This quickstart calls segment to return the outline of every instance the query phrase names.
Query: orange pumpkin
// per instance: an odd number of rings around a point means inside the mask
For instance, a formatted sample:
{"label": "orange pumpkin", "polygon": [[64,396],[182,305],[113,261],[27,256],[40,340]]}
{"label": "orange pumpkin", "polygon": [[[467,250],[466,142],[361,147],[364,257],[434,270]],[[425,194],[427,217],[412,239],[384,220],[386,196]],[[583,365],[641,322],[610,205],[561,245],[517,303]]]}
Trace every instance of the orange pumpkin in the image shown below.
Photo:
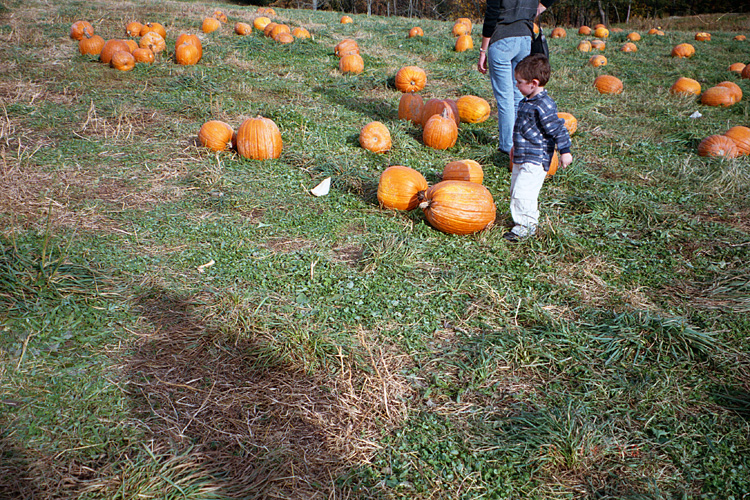
{"label": "orange pumpkin", "polygon": [[662,30],[655,28],[651,28],[648,32],[649,35],[653,35],[664,36],[665,34]]}
{"label": "orange pumpkin", "polygon": [[702,89],[700,83],[693,79],[685,77],[680,77],[672,86],[670,89],[670,93],[675,94],[685,94],[700,95]]}
{"label": "orange pumpkin", "polygon": [[204,19],[201,26],[201,30],[205,33],[211,33],[216,31],[220,28],[222,23],[218,20],[212,17]]}
{"label": "orange pumpkin", "polygon": [[198,138],[201,145],[215,151],[223,151],[231,149],[231,144],[234,132],[231,126],[225,122],[218,120],[212,120],[203,124],[200,129],[198,134]]}
{"label": "orange pumpkin", "polygon": [[671,54],[672,57],[683,58],[687,58],[692,57],[695,53],[695,47],[688,43],[682,43],[677,45],[672,49]]}
{"label": "orange pumpkin", "polygon": [[552,31],[550,35],[550,38],[564,38],[568,35],[567,34],[565,29],[561,27],[555,27]]}
{"label": "orange pumpkin", "polygon": [[402,93],[402,95],[399,103],[398,116],[400,120],[409,120],[416,124],[420,124],[423,105],[423,100],[420,94],[414,93]]}
{"label": "orange pumpkin", "polygon": [[123,40],[119,39],[111,39],[106,41],[100,53],[100,61],[106,64],[110,63],[114,53],[120,51],[125,51],[129,53],[131,52],[130,48],[127,43]]}
{"label": "orange pumpkin", "polygon": [[228,19],[225,13],[224,13],[220,10],[216,10],[212,15],[212,17],[216,18],[218,20],[223,23],[227,23]]}
{"label": "orange pumpkin", "polygon": [[456,102],[459,118],[461,122],[470,123],[481,123],[487,120],[490,114],[491,110],[490,104],[484,99],[480,97],[471,95],[467,95],[459,98]]}
{"label": "orange pumpkin", "polygon": [[727,131],[724,135],[732,140],[735,144],[740,155],[750,155],[750,128],[742,126],[734,126]]}
{"label": "orange pumpkin", "polygon": [[412,28],[411,28],[408,34],[408,38],[410,38],[420,36],[420,37],[425,35],[421,27],[414,27]]}
{"label": "orange pumpkin", "polygon": [[345,15],[341,17],[340,22],[342,24],[346,24],[353,23],[353,19],[349,16],[347,15]]}
{"label": "orange pumpkin", "polygon": [[175,61],[181,65],[195,65],[200,61],[202,53],[201,48],[193,44],[186,41],[176,47],[175,54]]}
{"label": "orange pumpkin", "polygon": [[473,49],[474,45],[473,44],[473,40],[470,34],[464,34],[459,36],[456,40],[454,48],[456,52],[461,52]]}
{"label": "orange pumpkin", "polygon": [[405,66],[398,71],[395,77],[395,87],[400,91],[405,93],[410,92],[418,92],[425,88],[426,82],[426,74],[424,70],[417,66]]}
{"label": "orange pumpkin", "polygon": [[381,207],[399,210],[412,210],[419,205],[420,199],[419,199],[428,188],[428,184],[422,174],[411,168],[398,165],[394,165],[389,167],[381,173],[379,180],[377,194],[377,198]]}
{"label": "orange pumpkin", "polygon": [[745,64],[741,62],[736,62],[738,63],[734,63],[729,66],[729,71],[735,72],[736,73],[741,74],[746,65]]}
{"label": "orange pumpkin", "polygon": [[698,146],[698,152],[699,156],[736,158],[739,154],[739,153],[735,143],[732,139],[724,135],[712,135],[703,139]]}
{"label": "orange pumpkin", "polygon": [[431,116],[424,125],[423,136],[423,140],[424,144],[434,149],[444,150],[454,146],[457,140],[458,130],[455,120],[450,115],[448,111],[444,109],[443,113]]}
{"label": "orange pumpkin", "polygon": [[594,84],[595,88],[602,94],[620,94],[623,90],[623,82],[616,77],[609,75],[600,75],[595,79]]}
{"label": "orange pumpkin", "polygon": [[695,40],[698,41],[710,41],[711,39],[711,34],[706,32],[699,32],[695,34]]}
{"label": "orange pumpkin", "polygon": [[733,39],[733,40],[738,41],[745,41],[746,39],[746,35],[736,35]]}
{"label": "orange pumpkin", "polygon": [[442,99],[434,98],[429,100],[423,105],[420,123],[423,127],[429,119],[434,115],[445,112],[447,116],[453,119],[457,128],[460,123],[460,116],[456,102],[449,99]]}
{"label": "orange pumpkin", "polygon": [[276,24],[270,31],[268,35],[271,38],[275,40],[279,34],[284,33],[291,33],[291,30],[289,26],[285,24]]}
{"label": "orange pumpkin", "polygon": [[389,151],[392,145],[391,136],[387,127],[382,122],[374,121],[367,124],[361,129],[359,137],[359,143],[363,148],[376,153],[383,153]]}
{"label": "orange pumpkin", "polygon": [[94,29],[92,25],[87,21],[75,21],[71,26],[69,35],[71,39],[78,41],[82,40],[86,35],[93,36],[94,34]]}
{"label": "orange pumpkin", "polygon": [[631,41],[631,42],[635,42],[641,40],[641,37],[639,33],[635,32],[632,32],[627,35],[627,39]]}
{"label": "orange pumpkin", "polygon": [[247,23],[242,22],[238,22],[235,24],[234,31],[235,33],[243,36],[251,34],[252,30],[252,26]]}
{"label": "orange pumpkin", "polygon": [[464,23],[456,22],[452,28],[452,35],[455,37],[460,37],[458,36],[469,34],[471,30],[470,26],[468,26]]}
{"label": "orange pumpkin", "polygon": [[712,106],[728,107],[734,104],[734,98],[730,89],[722,86],[714,86],[704,91],[701,97],[701,103],[705,105]]}
{"label": "orange pumpkin", "polygon": [[445,165],[442,175],[442,180],[457,180],[473,182],[481,185],[483,181],[483,170],[481,165],[474,160],[468,159],[453,161]]}
{"label": "orange pumpkin", "polygon": [[138,63],[145,63],[149,64],[155,62],[155,54],[148,48],[140,48],[140,47],[131,52],[137,64]]}
{"label": "orange pumpkin", "polygon": [[193,34],[181,33],[177,38],[175,45],[175,52],[180,45],[185,44],[194,45],[198,50],[198,58],[195,62],[197,63],[202,57],[202,44],[200,40],[197,35]]}
{"label": "orange pumpkin", "polygon": [[740,73],[740,76],[744,79],[750,79],[750,64],[749,64],[745,66]]}
{"label": "orange pumpkin", "polygon": [[133,37],[141,36],[141,30],[143,29],[143,25],[139,22],[133,21],[126,25],[126,35]]}
{"label": "orange pumpkin", "polygon": [[621,47],[621,51],[624,52],[637,52],[638,48],[635,44],[631,42],[627,42]]}
{"label": "orange pumpkin", "polygon": [[578,43],[577,50],[583,52],[590,52],[592,49],[592,44],[588,40],[584,40]]}
{"label": "orange pumpkin", "polygon": [[133,69],[135,65],[135,60],[132,54],[128,51],[116,51],[112,56],[110,60],[110,66],[118,70],[123,71],[129,71]]}
{"label": "orange pumpkin", "polygon": [[565,112],[558,112],[557,114],[559,118],[563,119],[565,123],[563,124],[568,131],[569,135],[573,135],[577,129],[577,120],[573,114]]}
{"label": "orange pumpkin", "polygon": [[98,35],[90,35],[86,34],[79,42],[79,52],[83,55],[99,55],[104,47],[105,43],[104,39]]}
{"label": "orange pumpkin", "polygon": [[271,19],[265,16],[259,16],[254,19],[253,23],[253,27],[259,31],[263,31],[268,24],[271,23]]}
{"label": "orange pumpkin", "polygon": [[279,24],[272,21],[266,25],[263,31],[264,36],[270,37],[272,30]]}
{"label": "orange pumpkin", "polygon": [[352,54],[344,56],[339,59],[339,69],[341,73],[348,74],[359,74],[363,72],[364,66],[364,62],[362,58],[359,54]]}
{"label": "orange pumpkin", "polygon": [[278,158],[282,152],[283,144],[280,132],[276,124],[271,120],[258,115],[256,118],[248,118],[241,124],[237,132],[236,141],[237,152],[243,157],[257,160],[272,159]]}
{"label": "orange pumpkin", "polygon": [[591,34],[591,28],[587,26],[584,25],[580,27],[577,34],[587,36]]}
{"label": "orange pumpkin", "polygon": [[588,64],[593,67],[599,67],[607,64],[607,60],[605,56],[601,55],[593,55],[589,60]]}
{"label": "orange pumpkin", "polygon": [[743,94],[740,86],[733,82],[729,81],[724,81],[717,84],[717,86],[725,87],[725,88],[729,89],[731,95],[734,103],[740,102],[742,98]]}
{"label": "orange pumpkin", "polygon": [[419,205],[423,210],[426,218],[431,226],[445,233],[462,235],[469,234],[484,230],[494,223],[496,215],[496,209],[493,197],[487,188],[480,184],[473,182],[457,180],[445,180],[434,185],[425,191],[423,200]]}
{"label": "orange pumpkin", "polygon": [[140,34],[142,36],[149,32],[155,32],[159,34],[166,40],[167,36],[165,27],[161,24],[157,22],[147,22],[142,28]]}
{"label": "orange pumpkin", "polygon": [[291,43],[294,41],[294,37],[288,32],[282,31],[274,36],[273,39],[277,42],[282,44],[286,44]]}
{"label": "orange pumpkin", "polygon": [[358,45],[356,41],[351,39],[345,39],[340,42],[334,47],[334,54],[340,58],[346,56],[346,55],[359,54],[359,50]]}
{"label": "orange pumpkin", "polygon": [[594,31],[594,36],[598,38],[608,38],[609,36],[609,30],[602,26],[598,26]]}
{"label": "orange pumpkin", "polygon": [[139,42],[139,46],[142,48],[148,48],[156,54],[166,49],[166,44],[164,39],[161,35],[156,32],[150,32],[142,36]]}
{"label": "orange pumpkin", "polygon": [[292,31],[292,35],[296,38],[300,39],[301,38],[308,38],[308,39],[312,38],[310,33],[306,28],[300,27],[295,27]]}
{"label": "orange pumpkin", "polygon": [[603,40],[595,39],[597,40],[593,40],[589,43],[591,43],[592,51],[593,49],[600,50],[604,50],[606,46],[605,42],[601,41]]}

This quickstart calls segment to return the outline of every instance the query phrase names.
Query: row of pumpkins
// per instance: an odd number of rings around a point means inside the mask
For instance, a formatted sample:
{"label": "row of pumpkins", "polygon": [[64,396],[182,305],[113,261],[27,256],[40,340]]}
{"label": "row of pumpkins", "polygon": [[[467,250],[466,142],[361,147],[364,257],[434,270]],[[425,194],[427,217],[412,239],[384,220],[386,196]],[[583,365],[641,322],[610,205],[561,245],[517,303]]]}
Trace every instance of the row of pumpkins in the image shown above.
{"label": "row of pumpkins", "polygon": [[701,156],[734,158],[741,156],[750,155],[750,128],[742,126],[734,126],[723,134],[717,134],[706,137],[698,144],[698,154]]}

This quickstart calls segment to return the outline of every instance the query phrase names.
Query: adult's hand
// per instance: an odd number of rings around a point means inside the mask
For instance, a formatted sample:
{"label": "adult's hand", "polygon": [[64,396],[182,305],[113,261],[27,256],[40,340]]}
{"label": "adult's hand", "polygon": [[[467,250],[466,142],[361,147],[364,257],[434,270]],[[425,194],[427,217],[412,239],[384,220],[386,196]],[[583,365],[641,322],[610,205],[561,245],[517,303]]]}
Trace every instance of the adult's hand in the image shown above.
{"label": "adult's hand", "polygon": [[480,49],[479,55],[479,59],[477,68],[480,73],[485,74],[487,73],[487,56],[485,51],[481,50]]}

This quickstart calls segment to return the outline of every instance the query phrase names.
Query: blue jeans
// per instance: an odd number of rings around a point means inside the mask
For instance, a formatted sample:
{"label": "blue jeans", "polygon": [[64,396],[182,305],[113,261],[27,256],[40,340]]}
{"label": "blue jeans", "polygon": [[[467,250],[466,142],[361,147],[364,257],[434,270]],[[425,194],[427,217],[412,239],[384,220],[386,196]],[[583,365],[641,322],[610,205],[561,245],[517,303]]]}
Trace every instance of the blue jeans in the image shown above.
{"label": "blue jeans", "polygon": [[522,59],[530,54],[531,36],[501,38],[488,47],[488,70],[494,95],[497,102],[498,114],[499,149],[508,152],[513,145],[513,131],[518,104],[523,97],[515,84],[515,67]]}

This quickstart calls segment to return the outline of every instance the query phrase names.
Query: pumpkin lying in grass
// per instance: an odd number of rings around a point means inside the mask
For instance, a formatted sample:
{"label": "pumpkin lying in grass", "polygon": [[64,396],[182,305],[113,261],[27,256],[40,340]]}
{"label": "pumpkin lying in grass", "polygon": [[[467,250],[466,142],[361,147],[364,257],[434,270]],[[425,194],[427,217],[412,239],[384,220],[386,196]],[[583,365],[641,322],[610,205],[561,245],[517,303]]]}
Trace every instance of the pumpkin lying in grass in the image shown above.
{"label": "pumpkin lying in grass", "polygon": [[236,142],[237,151],[243,157],[257,160],[274,159],[279,157],[282,151],[283,145],[281,134],[276,124],[271,120],[258,115],[256,118],[249,118],[242,123],[237,131]]}
{"label": "pumpkin lying in grass", "polygon": [[558,112],[557,116],[565,121],[564,126],[568,131],[569,135],[573,135],[576,132],[578,123],[576,117],[570,113],[564,112]]}
{"label": "pumpkin lying in grass", "polygon": [[714,86],[704,91],[701,97],[701,103],[708,106],[729,107],[735,103],[733,94],[729,88],[722,86]]}
{"label": "pumpkin lying in grass", "polygon": [[732,139],[724,135],[712,135],[703,139],[698,146],[698,152],[699,156],[710,157],[722,157],[733,158],[737,157],[739,153],[735,143]]}
{"label": "pumpkin lying in grass", "polygon": [[457,140],[458,130],[456,123],[448,109],[444,109],[442,113],[433,115],[424,123],[423,138],[424,144],[434,149],[444,150],[454,146]]}
{"label": "pumpkin lying in grass", "polygon": [[421,124],[421,118],[423,106],[423,99],[420,94],[414,93],[402,93],[399,103],[398,116],[400,120],[409,120],[416,124]]}
{"label": "pumpkin lying in grass", "polygon": [[132,52],[128,44],[124,40],[118,39],[111,39],[106,41],[100,53],[100,61],[106,64],[110,64],[112,58],[115,53],[120,51],[124,51],[129,53]]}
{"label": "pumpkin lying in grass", "polygon": [[469,234],[484,230],[494,223],[496,215],[496,209],[492,195],[483,185],[473,182],[457,180],[446,180],[435,184],[425,191],[419,205],[431,226],[445,233],[462,235]]}
{"label": "pumpkin lying in grass", "polygon": [[359,137],[359,143],[363,148],[376,153],[383,153],[389,151],[392,145],[391,136],[387,127],[382,122],[374,121],[367,124],[361,129]]}
{"label": "pumpkin lying in grass", "polygon": [[414,27],[409,30],[408,34],[408,38],[419,37],[420,37],[424,36],[424,32],[422,28],[420,27]]}
{"label": "pumpkin lying in grass", "polygon": [[723,87],[727,88],[730,92],[731,98],[732,96],[733,103],[737,103],[741,101],[743,94],[740,86],[733,82],[729,81],[724,81],[717,84],[717,86]]}
{"label": "pumpkin lying in grass", "polygon": [[606,65],[608,61],[607,60],[605,56],[601,55],[594,55],[589,59],[588,64],[593,67],[598,67]]}
{"label": "pumpkin lying in grass", "polygon": [[352,54],[341,57],[339,60],[339,69],[341,73],[348,74],[360,74],[364,69],[364,62],[362,58],[359,54]]}
{"label": "pumpkin lying in grass", "polygon": [[633,52],[637,52],[638,50],[637,46],[633,43],[631,42],[627,42],[621,47],[621,51],[624,52],[632,53]]}
{"label": "pumpkin lying in grass", "polygon": [[84,37],[79,41],[79,52],[83,55],[99,55],[101,52],[105,44],[105,40],[101,36],[97,35],[89,35],[87,32]]}
{"label": "pumpkin lying in grass", "polygon": [[426,82],[426,74],[424,70],[417,66],[405,66],[398,71],[395,77],[395,87],[400,91],[405,93],[410,92],[418,92],[424,89]]}
{"label": "pumpkin lying in grass", "polygon": [[334,54],[340,58],[346,56],[346,55],[359,54],[359,49],[358,44],[355,40],[349,39],[344,39],[339,42],[334,48]]}
{"label": "pumpkin lying in grass", "polygon": [[150,64],[155,61],[155,55],[151,49],[147,48],[140,48],[140,47],[131,52],[134,58],[136,63],[143,63]]}
{"label": "pumpkin lying in grass", "polygon": [[201,26],[202,31],[207,34],[212,33],[216,31],[221,28],[221,21],[212,17],[204,19]]}
{"label": "pumpkin lying in grass", "polygon": [[701,94],[701,86],[699,82],[693,79],[685,77],[680,77],[675,82],[670,89],[670,93],[675,94],[689,94],[697,96]]}
{"label": "pumpkin lying in grass", "polygon": [[695,54],[695,50],[694,46],[688,43],[682,43],[677,45],[672,49],[671,54],[672,57],[683,58],[687,58],[691,57]]}
{"label": "pumpkin lying in grass", "polygon": [[215,151],[224,151],[231,149],[231,145],[234,135],[234,131],[230,125],[220,120],[212,120],[203,124],[200,129],[198,134],[198,138],[201,145]]}
{"label": "pumpkin lying in grass", "polygon": [[141,36],[141,32],[143,28],[143,24],[137,21],[131,21],[126,25],[125,30],[127,36],[136,37]]}
{"label": "pumpkin lying in grass", "polygon": [[640,41],[641,39],[641,37],[639,33],[635,32],[632,32],[628,34],[626,38],[632,42]]}
{"label": "pumpkin lying in grass", "polygon": [[461,122],[470,123],[482,123],[487,120],[490,114],[491,110],[490,104],[484,99],[480,97],[471,95],[466,95],[459,98],[456,102],[456,106],[458,110],[459,117]]}
{"label": "pumpkin lying in grass", "polygon": [[92,25],[87,21],[82,20],[74,22],[71,26],[69,35],[71,39],[78,41],[82,40],[86,35],[93,36],[94,34],[94,29]]}
{"label": "pumpkin lying in grass", "polygon": [[587,36],[591,34],[591,28],[585,25],[582,25],[578,30],[578,34],[581,35]]}
{"label": "pumpkin lying in grass", "polygon": [[623,82],[616,77],[609,75],[600,75],[595,79],[594,84],[595,88],[602,94],[620,94],[623,90]]}
{"label": "pumpkin lying in grass", "polygon": [[341,17],[340,22],[342,24],[348,24],[353,23],[353,19],[349,16],[347,15],[345,15]]}
{"label": "pumpkin lying in grass", "polygon": [[381,173],[379,180],[377,194],[377,198],[381,207],[399,210],[412,210],[418,206],[423,192],[429,188],[426,179],[417,171],[409,167],[395,165],[389,167]]}
{"label": "pumpkin lying in grass", "polygon": [[424,127],[428,120],[434,115],[441,114],[445,111],[447,112],[449,117],[453,119],[457,128],[460,123],[460,116],[456,101],[445,99],[432,98],[423,104],[420,124]]}
{"label": "pumpkin lying in grass", "polygon": [[116,51],[112,56],[110,60],[110,65],[111,67],[121,71],[129,71],[133,69],[135,65],[135,60],[132,54],[128,51]]}
{"label": "pumpkin lying in grass", "polygon": [[260,17],[256,17],[253,21],[253,26],[256,30],[263,31],[266,27],[267,25],[271,23],[271,19],[269,17],[263,16],[258,16]]}
{"label": "pumpkin lying in grass", "polygon": [[456,52],[463,52],[474,48],[473,40],[470,34],[464,34],[459,36],[456,40],[454,48]]}
{"label": "pumpkin lying in grass", "polygon": [[740,155],[750,155],[750,128],[743,126],[734,126],[727,131],[724,135],[732,140],[735,144]]}
{"label": "pumpkin lying in grass", "polygon": [[557,38],[566,38],[567,34],[565,29],[561,27],[555,27],[552,31],[550,35],[550,38],[556,39]]}

